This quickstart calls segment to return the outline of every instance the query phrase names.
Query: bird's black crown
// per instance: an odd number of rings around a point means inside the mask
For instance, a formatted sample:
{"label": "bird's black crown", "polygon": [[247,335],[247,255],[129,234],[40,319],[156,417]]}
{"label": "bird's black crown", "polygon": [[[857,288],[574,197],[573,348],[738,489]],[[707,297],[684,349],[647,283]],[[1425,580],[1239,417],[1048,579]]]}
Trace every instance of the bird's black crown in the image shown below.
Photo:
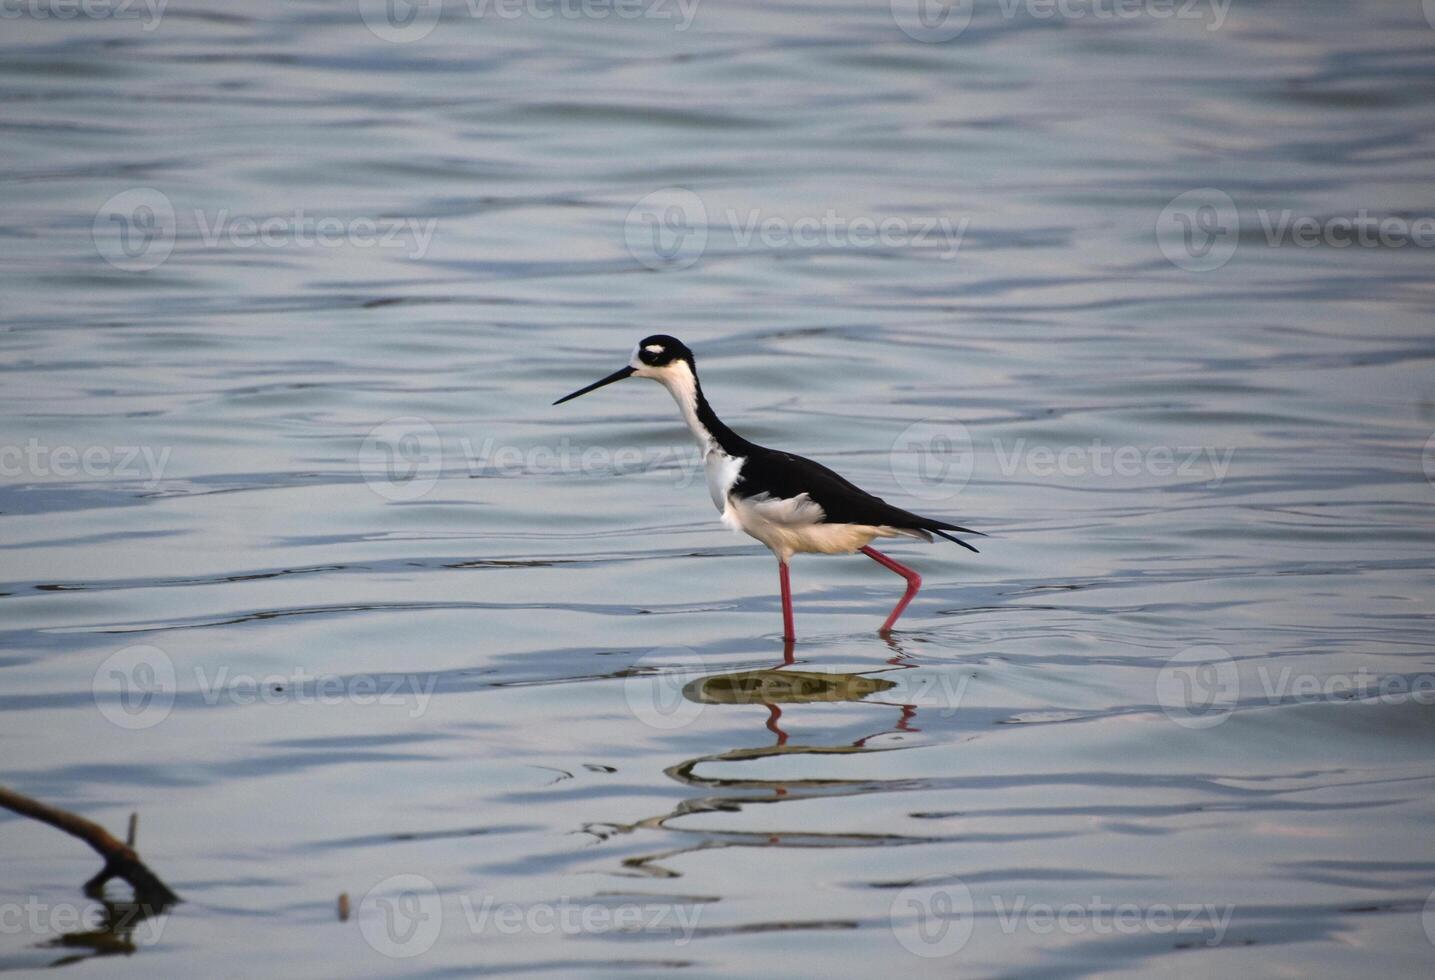
{"label": "bird's black crown", "polygon": [[694,364],[693,355],[689,348],[679,340],[669,335],[652,335],[639,342],[636,355],[643,364],[654,367],[663,367],[677,360],[685,360],[692,368]]}

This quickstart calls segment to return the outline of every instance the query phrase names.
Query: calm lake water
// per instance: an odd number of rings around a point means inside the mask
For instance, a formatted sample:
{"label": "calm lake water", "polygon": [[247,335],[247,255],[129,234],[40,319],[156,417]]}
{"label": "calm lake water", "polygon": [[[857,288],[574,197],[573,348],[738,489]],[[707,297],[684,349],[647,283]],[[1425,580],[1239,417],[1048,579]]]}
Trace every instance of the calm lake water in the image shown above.
{"label": "calm lake water", "polygon": [[[1428,976],[1435,964],[1435,442],[1435,194],[1435,32],[1418,3],[985,3],[942,17],[911,2],[758,4],[654,0],[621,7],[539,0],[386,8],[380,2],[172,3],[62,18],[38,0],[8,6],[0,25],[0,742],[4,785],[122,830],[137,810],[140,852],[185,901],[115,937],[84,935],[101,908],[80,893],[99,861],[83,844],[29,820],[0,819],[0,968],[130,976],[626,975],[739,976]],[[718,524],[686,433],[658,386],[631,381],[554,409],[551,400],[621,366],[636,339],[658,331],[690,343],[716,410],[750,439],[814,456],[889,499],[987,531],[978,557],[945,543],[891,545],[927,582],[889,642],[874,634],[902,581],[861,557],[798,557],[793,566],[799,642],[785,665],[773,559]]]}

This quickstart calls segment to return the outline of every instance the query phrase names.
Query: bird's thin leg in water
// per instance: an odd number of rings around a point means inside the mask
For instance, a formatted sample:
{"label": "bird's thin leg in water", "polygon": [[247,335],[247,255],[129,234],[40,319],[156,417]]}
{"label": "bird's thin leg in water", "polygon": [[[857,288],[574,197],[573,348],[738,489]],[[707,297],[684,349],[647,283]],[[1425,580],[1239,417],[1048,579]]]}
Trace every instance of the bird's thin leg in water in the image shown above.
{"label": "bird's thin leg in water", "polygon": [[790,643],[795,641],[795,635],[788,563],[780,561],[779,566],[784,627],[783,641]]}
{"label": "bird's thin leg in water", "polygon": [[903,576],[907,583],[906,591],[880,629],[881,633],[888,633],[920,588],[922,579],[918,573],[871,547],[866,545],[860,551],[892,571]]}
{"label": "bird's thin leg in water", "polygon": [[774,703],[765,704],[769,711],[769,718],[766,723],[766,727],[777,736],[777,746],[787,745],[788,735],[780,726],[782,711],[780,706]]}

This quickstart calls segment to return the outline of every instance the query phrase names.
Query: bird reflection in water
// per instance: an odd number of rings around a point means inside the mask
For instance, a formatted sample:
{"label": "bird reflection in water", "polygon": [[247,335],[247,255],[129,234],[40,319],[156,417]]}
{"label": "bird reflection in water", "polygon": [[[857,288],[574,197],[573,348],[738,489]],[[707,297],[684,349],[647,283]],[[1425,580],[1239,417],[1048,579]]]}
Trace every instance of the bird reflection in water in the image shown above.
{"label": "bird reflection in water", "polygon": [[[859,674],[796,670],[792,644],[785,645],[783,664],[770,668],[712,675],[692,680],[682,690],[683,698],[706,705],[764,706],[768,713],[763,726],[773,736],[772,744],[734,749],[688,759],[665,769],[666,776],[709,793],[685,800],[668,812],[628,824],[589,824],[584,830],[602,839],[645,829],[700,838],[695,843],[625,859],[622,863],[627,874],[650,877],[679,877],[679,873],[661,863],[686,853],[723,847],[765,846],[834,847],[891,846],[929,842],[931,838],[871,833],[713,831],[669,825],[675,818],[705,813],[735,812],[744,806],[883,791],[891,781],[867,778],[794,778],[774,779],[703,776],[697,770],[706,765],[740,764],[783,755],[835,756],[898,750],[901,745],[868,745],[885,735],[916,733],[917,704],[888,698],[905,695],[909,688],[881,675],[915,668],[894,639],[886,640],[893,653],[884,668]],[[784,711],[803,705],[829,704],[851,702],[890,708],[896,717],[879,730],[833,744],[793,743],[784,724]]]}
{"label": "bird reflection in water", "polygon": [[794,645],[790,641],[784,644],[784,663],[780,667],[715,675],[694,680],[684,687],[683,696],[696,703],[742,705],[761,704],[770,711],[766,726],[777,738],[774,748],[787,747],[789,735],[781,726],[782,705],[862,701],[873,704],[889,704],[900,709],[901,713],[893,728],[863,736],[850,745],[861,749],[870,739],[896,731],[914,732],[910,725],[916,711],[915,705],[893,703],[872,696],[898,687],[895,682],[875,675],[894,669],[910,669],[897,643],[889,639],[888,644],[898,652],[886,662],[891,666],[885,670],[856,674],[801,671],[783,669],[794,665]]}

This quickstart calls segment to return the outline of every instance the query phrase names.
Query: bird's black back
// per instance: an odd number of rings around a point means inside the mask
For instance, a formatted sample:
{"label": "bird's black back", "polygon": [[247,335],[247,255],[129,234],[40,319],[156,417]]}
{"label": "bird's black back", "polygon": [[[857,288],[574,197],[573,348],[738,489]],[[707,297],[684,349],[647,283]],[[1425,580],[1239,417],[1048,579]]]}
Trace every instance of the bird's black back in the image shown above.
{"label": "bird's black back", "polygon": [[749,447],[739,478],[730,492],[744,499],[766,493],[778,498],[792,498],[804,493],[824,510],[826,523],[844,523],[883,526],[936,533],[974,552],[977,548],[942,531],[956,531],[972,534],[980,533],[960,526],[917,515],[897,507],[860,488],[829,468],[804,457],[747,443]]}
{"label": "bird's black back", "polygon": [[[936,534],[976,553],[975,547],[949,533],[954,531],[981,536],[981,532],[907,512],[860,488],[829,468],[802,456],[760,446],[738,435],[720,420],[709,404],[698,381],[695,386],[696,412],[699,421],[726,454],[745,459],[737,480],[728,492],[745,499],[763,494],[789,500],[804,493],[824,511],[824,523],[842,523],[892,527]],[[672,338],[658,336],[648,339],[656,343],[682,345]]]}

